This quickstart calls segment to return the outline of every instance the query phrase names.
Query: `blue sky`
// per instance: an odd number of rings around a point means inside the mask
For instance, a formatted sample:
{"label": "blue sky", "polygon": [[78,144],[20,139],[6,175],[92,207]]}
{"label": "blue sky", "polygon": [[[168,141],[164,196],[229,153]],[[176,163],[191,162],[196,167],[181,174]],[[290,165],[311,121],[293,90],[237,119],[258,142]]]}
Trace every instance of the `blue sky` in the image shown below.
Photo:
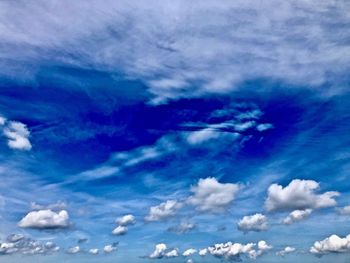
{"label": "blue sky", "polygon": [[350,255],[350,155],[349,151],[350,113],[349,75],[350,65],[350,3],[346,1],[279,1],[146,1],[5,1],[0,6],[0,262],[236,262],[282,262],[348,262]]}

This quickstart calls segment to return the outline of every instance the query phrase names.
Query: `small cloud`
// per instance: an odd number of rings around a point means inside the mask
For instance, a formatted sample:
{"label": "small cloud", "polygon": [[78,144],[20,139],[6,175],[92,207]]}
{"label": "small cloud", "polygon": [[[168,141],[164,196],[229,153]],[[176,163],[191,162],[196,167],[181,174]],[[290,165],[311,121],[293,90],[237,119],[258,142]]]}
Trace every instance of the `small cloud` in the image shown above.
{"label": "small cloud", "polygon": [[53,210],[41,210],[37,211],[33,211],[28,213],[18,224],[19,227],[26,228],[46,229],[51,228],[64,228],[69,226],[69,216],[67,211],[65,210],[61,210],[61,211],[57,213],[52,211]]}
{"label": "small cloud", "polygon": [[283,257],[288,254],[290,254],[296,251],[297,250],[293,247],[288,246],[286,247],[282,250],[277,252],[276,255]]}
{"label": "small cloud", "polygon": [[160,204],[161,205],[151,207],[149,213],[145,218],[146,221],[157,221],[165,219],[175,215],[178,210],[183,206],[182,203],[179,202],[175,200],[169,200],[167,201]]}
{"label": "small cloud", "polygon": [[113,244],[112,245],[108,245],[104,246],[104,249],[103,249],[105,253],[111,253],[117,249],[117,246]]}
{"label": "small cloud", "polygon": [[339,214],[342,215],[350,216],[350,204],[349,206],[341,207],[343,208],[338,208],[336,209]]}
{"label": "small cloud", "polygon": [[155,249],[149,256],[149,258],[160,258],[164,257],[165,253],[165,252],[167,248],[166,244],[162,243],[155,245]]}
{"label": "small cloud", "polygon": [[196,225],[192,223],[187,222],[183,222],[179,224],[179,225],[168,228],[168,231],[173,232],[179,234],[183,234],[188,232],[196,228]]}
{"label": "small cloud", "polygon": [[112,232],[112,234],[117,235],[123,235],[127,233],[128,232],[128,228],[124,226],[117,226]]}
{"label": "small cloud", "polygon": [[283,221],[283,223],[288,225],[304,219],[308,217],[309,217],[312,212],[312,209],[306,209],[304,210],[295,210],[290,213]]}
{"label": "small cloud", "polygon": [[22,150],[29,150],[33,147],[32,146],[29,140],[30,133],[26,125],[20,122],[14,121],[10,121],[7,126],[3,129],[3,132],[5,136],[8,140],[8,146],[13,149]]}
{"label": "small cloud", "polygon": [[340,195],[338,192],[332,191],[319,194],[316,192],[319,188],[319,183],[315,181],[311,180],[304,180],[296,179],[292,181],[291,180],[290,184],[283,188],[282,186],[277,184],[273,184],[269,187],[268,192],[268,196],[265,202],[265,206],[268,211],[280,211],[313,209],[317,209],[322,208],[331,207],[336,205],[336,200],[333,198]]}
{"label": "small cloud", "polygon": [[170,250],[171,251],[165,253],[165,257],[169,258],[178,257],[179,255],[178,251],[177,249],[174,249]]}
{"label": "small cloud", "polygon": [[38,204],[35,202],[31,202],[30,204],[30,208],[33,210],[48,210],[46,209],[53,210],[63,210],[67,208],[67,204],[66,203],[62,201],[59,201],[53,204],[45,205],[43,205]]}
{"label": "small cloud", "polygon": [[87,251],[91,254],[96,255],[99,253],[99,249],[95,248],[91,248],[93,249],[89,249],[89,251]]}
{"label": "small cloud", "polygon": [[121,226],[123,226],[132,225],[136,223],[135,217],[133,215],[129,214],[127,215],[125,215],[116,219],[116,223]]}
{"label": "small cloud", "polygon": [[257,124],[256,129],[260,132],[262,132],[273,128],[274,126],[272,124],[268,123],[263,123],[258,125]]}
{"label": "small cloud", "polygon": [[197,185],[192,187],[190,191],[194,194],[188,198],[187,202],[191,205],[195,206],[198,211],[205,212],[211,212],[216,213],[225,211],[226,207],[234,201],[236,193],[239,191],[241,185],[229,183],[219,183],[216,178],[207,178],[205,179],[200,179]]}
{"label": "small cloud", "polygon": [[182,255],[186,257],[190,256],[198,252],[196,251],[198,250],[191,248],[186,250],[185,250]]}
{"label": "small cloud", "polygon": [[324,254],[333,253],[340,253],[349,252],[350,250],[350,235],[346,236],[347,237],[342,238],[336,235],[331,235],[331,236],[321,241],[316,241],[312,247],[310,249],[310,253],[320,256]]}
{"label": "small cloud", "polygon": [[81,250],[79,246],[75,246],[70,248],[67,250],[67,253],[72,254],[76,254],[80,252]]}
{"label": "small cloud", "polygon": [[238,223],[238,229],[241,231],[245,232],[254,231],[258,232],[267,230],[268,226],[268,221],[266,216],[258,213],[250,216],[244,216]]}

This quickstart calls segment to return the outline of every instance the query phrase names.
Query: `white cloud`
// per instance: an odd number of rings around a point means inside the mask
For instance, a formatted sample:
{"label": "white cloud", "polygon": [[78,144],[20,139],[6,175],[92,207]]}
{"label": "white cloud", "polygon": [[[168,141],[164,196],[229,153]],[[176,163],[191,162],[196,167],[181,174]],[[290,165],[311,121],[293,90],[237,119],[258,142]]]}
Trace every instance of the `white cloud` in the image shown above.
{"label": "white cloud", "polygon": [[91,254],[96,255],[99,253],[99,249],[95,248],[91,248],[93,249],[89,249],[89,251],[87,251]]}
{"label": "white cloud", "polygon": [[[346,35],[340,33],[350,22],[347,0],[333,1],[302,0],[264,1],[258,4],[253,0],[221,1],[205,1],[194,3],[185,0],[174,3],[167,1],[155,1],[140,4],[140,1],[118,1],[106,0],[102,6],[99,1],[74,1],[62,0],[61,4],[54,5],[42,0],[33,4],[29,3],[24,6],[14,1],[0,1],[0,8],[6,15],[0,17],[0,27],[2,34],[0,41],[6,51],[3,56],[2,75],[13,77],[21,72],[21,78],[31,79],[47,61],[60,65],[80,67],[113,73],[118,72],[143,80],[150,86],[149,90],[156,96],[156,101],[163,101],[169,98],[196,96],[209,93],[229,93],[238,89],[241,82],[265,78],[279,80],[296,86],[300,84],[313,88],[321,86],[319,91],[324,92],[324,86],[320,85],[339,78],[334,77],[346,74],[350,63],[349,54],[349,47],[346,43]],[[18,63],[9,65],[10,60]],[[28,31],[27,24],[33,25]],[[335,88],[330,84],[329,90]]]}
{"label": "white cloud", "polygon": [[166,244],[162,243],[155,245],[155,250],[148,256],[151,258],[162,258],[165,254],[165,252],[167,248]]}
{"label": "white cloud", "polygon": [[5,124],[6,120],[6,118],[5,118],[0,115],[0,126],[3,126]]}
{"label": "white cloud", "polygon": [[256,129],[260,132],[268,130],[273,128],[274,126],[272,124],[268,123],[264,123],[262,124],[258,124],[256,127]]}
{"label": "white cloud", "polygon": [[124,226],[117,226],[112,232],[112,234],[117,235],[123,235],[127,233],[128,232],[128,228]]}
{"label": "white cloud", "polygon": [[316,241],[312,247],[310,248],[310,252],[313,254],[320,255],[330,253],[350,252],[350,235],[346,236],[347,237],[342,238],[336,235],[331,235],[331,236],[321,241]]}
{"label": "white cloud", "polygon": [[136,223],[135,217],[133,215],[129,214],[127,215],[125,215],[116,219],[116,223],[121,226],[123,226],[132,225]]}
{"label": "white cloud", "polygon": [[316,190],[319,190],[319,183],[315,181],[311,180],[304,180],[296,179],[292,181],[284,188],[280,185],[276,184],[271,185],[268,190],[268,196],[265,202],[265,206],[268,211],[298,210],[311,209],[316,209],[334,206],[336,205],[336,200],[333,198],[339,196],[339,193],[334,191],[326,192],[321,194],[317,194]]}
{"label": "white cloud", "polygon": [[276,255],[284,257],[287,253],[288,254],[295,252],[297,250],[293,247],[288,246],[286,247],[282,250],[277,252]]}
{"label": "white cloud", "polygon": [[182,222],[178,225],[173,227],[171,227],[168,229],[170,232],[174,232],[180,234],[186,233],[194,229],[196,226],[195,224],[187,222]]}
{"label": "white cloud", "polygon": [[188,143],[193,145],[200,144],[213,139],[218,139],[216,138],[220,137],[220,133],[216,130],[213,128],[206,128],[201,130],[192,132],[187,136],[187,139]]}
{"label": "white cloud", "polygon": [[198,253],[200,256],[204,256],[208,253],[208,249],[206,248],[202,249],[200,249]]}
{"label": "white cloud", "polygon": [[76,247],[72,247],[67,250],[67,253],[71,254],[75,254],[80,252],[81,250],[79,246],[74,246]]}
{"label": "white cloud", "polygon": [[295,210],[290,213],[283,221],[284,224],[291,224],[304,219],[308,217],[312,213],[312,209],[307,209],[303,210]]}
{"label": "white cloud", "polygon": [[61,210],[61,211],[57,213],[52,211],[53,210],[41,210],[37,211],[33,211],[28,213],[18,224],[20,227],[27,228],[37,228],[41,229],[50,228],[61,228],[68,227],[69,225],[69,216],[67,211],[65,210]]}
{"label": "white cloud", "polygon": [[337,212],[341,215],[350,215],[350,205],[348,206],[346,206],[341,208],[337,208]]}
{"label": "white cloud", "polygon": [[31,202],[30,204],[30,208],[33,210],[48,210],[46,209],[53,210],[63,210],[67,208],[67,204],[66,203],[62,201],[58,201],[58,202],[52,204],[46,205],[42,205],[38,204],[35,202]]}
{"label": "white cloud", "polygon": [[178,210],[182,207],[182,204],[175,200],[169,200],[167,201],[160,204],[161,205],[151,207],[149,213],[145,218],[146,221],[157,221],[162,220],[175,215]]}
{"label": "white cloud", "polygon": [[190,256],[198,252],[196,251],[198,250],[191,248],[186,250],[185,250],[182,255],[186,257]]}
{"label": "white cloud", "polygon": [[195,206],[198,211],[207,212],[223,212],[227,206],[233,202],[236,194],[240,188],[239,184],[225,183],[220,183],[214,178],[207,178],[205,179],[200,179],[197,185],[192,187],[190,191],[194,194],[188,198],[187,202],[192,205]]}
{"label": "white cloud", "polygon": [[113,245],[105,245],[103,249],[105,253],[111,253],[117,249],[117,247]]}
{"label": "white cloud", "polygon": [[258,213],[250,216],[244,216],[238,223],[238,229],[245,232],[251,231],[255,231],[257,232],[267,230],[268,226],[268,221],[266,216]]}
{"label": "white cloud", "polygon": [[7,137],[8,141],[8,146],[13,149],[24,150],[29,150],[33,147],[32,146],[29,140],[30,133],[26,125],[20,122],[12,121],[10,121],[3,130],[5,137]]}
{"label": "white cloud", "polygon": [[178,251],[177,249],[173,249],[173,250],[168,251],[170,252],[165,253],[165,257],[169,258],[178,257],[179,255]]}
{"label": "white cloud", "polygon": [[215,244],[214,246],[208,247],[208,252],[215,257],[224,258],[228,260],[240,260],[240,255],[245,255],[251,259],[255,259],[263,254],[272,248],[273,247],[269,245],[264,241],[263,240],[258,242],[258,244],[252,243],[245,244],[235,243],[230,242],[224,243]]}

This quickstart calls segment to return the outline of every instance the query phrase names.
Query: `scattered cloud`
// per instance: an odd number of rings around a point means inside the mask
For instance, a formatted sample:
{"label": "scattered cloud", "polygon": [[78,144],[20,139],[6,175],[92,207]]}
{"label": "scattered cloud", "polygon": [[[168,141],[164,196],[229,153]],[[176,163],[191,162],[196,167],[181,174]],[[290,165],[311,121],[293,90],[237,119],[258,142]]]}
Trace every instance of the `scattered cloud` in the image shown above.
{"label": "scattered cloud", "polygon": [[196,251],[198,250],[191,248],[186,250],[185,250],[182,255],[185,257],[191,256],[192,255],[198,252]]}
{"label": "scattered cloud", "polygon": [[31,150],[32,146],[30,140],[29,142],[30,132],[26,125],[20,122],[14,121],[4,122],[6,121],[2,118],[0,121],[2,123],[1,126],[5,125],[3,129],[3,133],[8,140],[8,146],[13,149],[20,150]]}
{"label": "scattered cloud", "polygon": [[33,211],[28,213],[18,224],[20,227],[25,228],[35,228],[39,229],[58,228],[64,228],[69,226],[69,216],[67,211],[65,210],[60,210],[62,211],[56,213],[51,210],[41,210],[37,211]]}
{"label": "scattered cloud", "polygon": [[336,200],[333,198],[340,195],[338,192],[334,191],[327,192],[320,194],[316,192],[320,187],[318,182],[311,180],[306,180],[294,179],[285,187],[277,184],[273,184],[269,187],[268,192],[268,196],[265,202],[265,206],[268,211],[283,211],[294,210],[315,209],[331,207],[336,205]]}
{"label": "scattered cloud", "polygon": [[268,228],[268,221],[266,216],[258,213],[250,216],[244,216],[238,223],[238,229],[244,232],[254,231],[258,232],[267,230]]}
{"label": "scattered cloud", "polygon": [[297,250],[293,247],[288,246],[286,247],[282,250],[279,251],[275,254],[278,256],[284,257],[285,255],[290,254],[296,251]]}
{"label": "scattered cloud", "polygon": [[166,252],[167,248],[166,244],[162,243],[155,245],[155,250],[148,256],[151,258],[162,258],[165,254],[165,250]]}
{"label": "scattered cloud", "polygon": [[184,205],[176,200],[167,200],[169,201],[164,202],[157,206],[152,206],[149,211],[149,213],[145,218],[146,221],[157,221],[165,219],[175,215],[178,210]]}
{"label": "scattered cloud", "polygon": [[331,253],[333,253],[350,252],[350,235],[346,236],[347,237],[342,238],[336,235],[331,235],[331,236],[321,241],[316,241],[312,247],[310,249],[311,254],[320,255]]}
{"label": "scattered cloud", "polygon": [[186,222],[181,222],[179,225],[168,228],[168,231],[173,232],[179,234],[183,234],[188,232],[196,228],[196,225],[192,223]]}
{"label": "scattered cloud", "polygon": [[62,201],[58,201],[58,202],[52,204],[46,205],[41,205],[35,202],[31,202],[30,204],[30,208],[33,210],[63,210],[67,208],[67,204],[66,203]]}
{"label": "scattered cloud", "polygon": [[349,215],[350,217],[350,204],[349,206],[341,207],[343,208],[338,208],[336,209],[339,214],[342,215],[347,215],[345,216]]}
{"label": "scattered cloud", "polygon": [[165,252],[165,257],[169,258],[178,257],[179,255],[178,250],[176,249],[172,249],[174,250],[171,250],[166,253]]}
{"label": "scattered cloud", "polygon": [[111,253],[116,250],[117,250],[117,246],[113,244],[109,245],[104,246],[104,247],[103,249],[105,253]]}
{"label": "scattered cloud", "polygon": [[118,226],[111,232],[115,235],[123,235],[127,233],[128,232],[128,228],[124,226]]}
{"label": "scattered cloud", "polygon": [[76,254],[80,252],[81,250],[79,246],[76,246],[72,247],[68,249],[67,248],[67,253],[70,254]]}
{"label": "scattered cloud", "polygon": [[136,220],[134,216],[130,214],[126,215],[125,215],[116,219],[116,223],[121,226],[123,226],[132,225],[136,223]]}
{"label": "scattered cloud", "polygon": [[198,211],[205,212],[210,212],[217,213],[224,212],[228,205],[230,205],[234,200],[237,193],[241,187],[237,184],[227,183],[222,183],[218,182],[216,178],[209,178],[204,179],[200,179],[197,185],[191,187],[191,192],[194,194],[188,198],[187,202],[191,205],[195,206]]}
{"label": "scattered cloud", "polygon": [[308,217],[309,217],[312,212],[312,209],[306,209],[304,210],[295,210],[290,213],[283,221],[283,223],[288,225],[304,219]]}
{"label": "scattered cloud", "polygon": [[91,248],[93,249],[89,249],[89,251],[87,251],[91,254],[96,255],[99,253],[99,249],[95,248]]}

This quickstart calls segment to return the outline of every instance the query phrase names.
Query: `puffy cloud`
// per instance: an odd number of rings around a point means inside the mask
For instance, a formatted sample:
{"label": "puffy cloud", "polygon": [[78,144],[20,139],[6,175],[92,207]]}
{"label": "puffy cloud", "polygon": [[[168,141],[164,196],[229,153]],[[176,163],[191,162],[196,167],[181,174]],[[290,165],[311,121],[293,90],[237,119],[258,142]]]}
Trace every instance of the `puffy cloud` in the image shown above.
{"label": "puffy cloud", "polygon": [[250,258],[252,259],[256,259],[256,258],[272,248],[273,247],[269,245],[264,241],[263,240],[258,242],[258,244],[252,243],[245,244],[235,243],[230,242],[224,243],[215,244],[214,246],[208,247],[208,252],[215,257],[224,258],[228,260],[239,261],[241,260],[241,255],[245,255]]}
{"label": "puffy cloud", "polygon": [[263,123],[258,125],[257,125],[256,129],[260,132],[262,132],[273,128],[274,126],[272,124],[268,123]]}
{"label": "puffy cloud", "polygon": [[238,229],[245,232],[251,231],[255,231],[257,232],[267,230],[268,226],[268,221],[266,216],[258,213],[250,216],[244,216],[238,223]]}
{"label": "puffy cloud", "polygon": [[200,256],[204,256],[208,253],[208,249],[206,248],[202,249],[200,249],[198,253]]}
{"label": "puffy cloud", "polygon": [[276,255],[284,257],[287,253],[288,254],[295,252],[297,250],[293,247],[288,246],[286,247],[282,250],[277,252]]}
{"label": "puffy cloud", "polygon": [[290,213],[283,221],[284,224],[291,224],[298,221],[302,220],[306,218],[312,213],[312,209],[306,209],[304,210],[295,210]]}
{"label": "puffy cloud", "polygon": [[5,124],[6,120],[6,118],[5,118],[0,115],[0,126],[3,126]]}
{"label": "puffy cloud", "polygon": [[319,183],[315,181],[311,180],[304,180],[296,179],[292,181],[284,188],[280,185],[276,184],[271,185],[268,190],[268,196],[265,202],[265,206],[268,211],[298,210],[311,209],[316,209],[334,206],[336,205],[336,200],[333,198],[339,196],[339,193],[334,191],[327,192],[320,194],[315,193],[319,188]]}
{"label": "puffy cloud", "polygon": [[8,146],[13,149],[24,150],[29,150],[33,147],[32,146],[29,140],[30,133],[26,125],[20,122],[14,121],[10,121],[3,130],[3,132],[5,136],[8,140]]}
{"label": "puffy cloud", "polygon": [[127,215],[125,215],[116,219],[116,223],[121,226],[123,226],[132,225],[136,223],[135,217],[133,215],[129,214]]}
{"label": "puffy cloud", "polygon": [[331,236],[321,241],[316,241],[312,247],[311,246],[310,251],[312,254],[321,255],[329,253],[333,253],[348,252],[350,251],[350,235],[346,236],[347,237],[342,238],[336,235],[331,235]]}
{"label": "puffy cloud", "polygon": [[128,228],[124,226],[118,226],[111,232],[115,235],[123,235],[127,233],[128,232]]}
{"label": "puffy cloud", "polygon": [[337,208],[337,212],[341,215],[350,215],[350,205],[348,206],[346,206],[341,208]]}
{"label": "puffy cloud", "polygon": [[223,212],[227,206],[233,202],[236,194],[240,188],[239,184],[225,183],[220,183],[214,178],[208,178],[204,179],[200,179],[197,185],[192,187],[190,191],[194,194],[188,198],[187,202],[192,205],[195,206],[198,211],[207,212],[212,212],[216,213],[219,212]]}
{"label": "puffy cloud", "polygon": [[69,225],[69,216],[67,211],[65,210],[61,210],[61,211],[57,213],[52,211],[53,210],[41,210],[37,211],[33,211],[28,213],[18,224],[20,227],[27,228],[36,228],[40,229],[51,228],[61,228],[68,227]]}
{"label": "puffy cloud", "polygon": [[196,226],[195,224],[187,222],[181,222],[179,225],[172,227],[169,228],[168,231],[178,233],[176,234],[181,234],[186,233],[194,229]]}
{"label": "puffy cloud", "polygon": [[195,262],[191,259],[189,259],[185,262],[190,263],[192,263]]}
{"label": "puffy cloud", "polygon": [[170,252],[165,253],[165,257],[169,258],[178,257],[179,255],[178,251],[177,249],[173,249],[173,250],[168,251]]}
{"label": "puffy cloud", "polygon": [[75,246],[70,248],[67,250],[67,253],[72,254],[76,254],[80,252],[81,250],[79,246]]}
{"label": "puffy cloud", "polygon": [[89,251],[87,251],[91,254],[96,255],[99,253],[99,249],[95,248],[91,248],[93,249],[89,249]]}
{"label": "puffy cloud", "polygon": [[161,205],[151,207],[149,213],[145,218],[146,221],[157,221],[162,220],[175,215],[178,210],[182,207],[181,203],[175,200],[169,200],[167,201],[160,204]]}
{"label": "puffy cloud", "polygon": [[191,248],[186,250],[185,250],[182,255],[186,257],[190,256],[198,252],[196,251],[198,250]]}
{"label": "puffy cloud", "polygon": [[148,256],[151,258],[162,258],[165,254],[165,252],[167,248],[166,244],[162,243],[155,245],[155,250]]}
{"label": "puffy cloud", "polygon": [[103,250],[104,250],[105,253],[111,253],[117,249],[117,248],[113,243],[112,245],[108,245],[104,246]]}

